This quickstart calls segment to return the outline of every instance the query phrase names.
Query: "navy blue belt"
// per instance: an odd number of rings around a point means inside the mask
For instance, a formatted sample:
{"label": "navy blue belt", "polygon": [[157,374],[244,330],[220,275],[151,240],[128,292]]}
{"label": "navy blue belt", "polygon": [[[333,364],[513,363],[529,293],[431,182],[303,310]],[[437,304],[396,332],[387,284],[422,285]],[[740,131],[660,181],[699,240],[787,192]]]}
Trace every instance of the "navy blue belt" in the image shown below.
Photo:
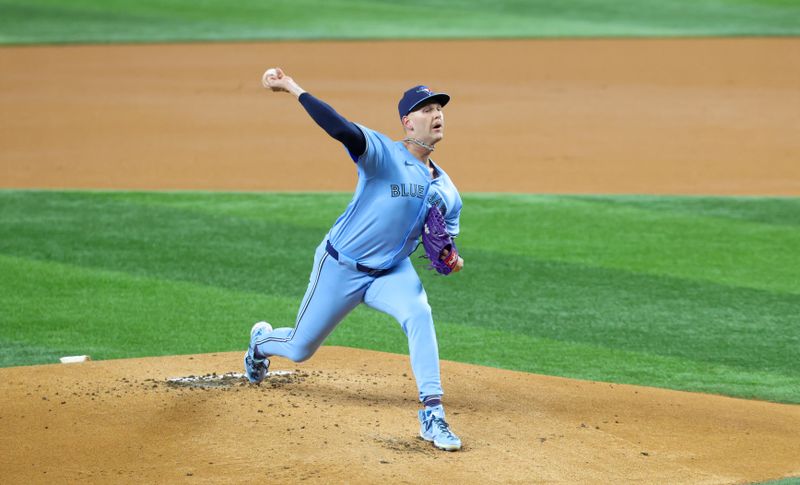
{"label": "navy blue belt", "polygon": [[[374,269],[364,266],[359,263],[356,263],[356,269],[359,271],[367,274],[374,277],[379,277],[384,275],[390,272],[392,268],[386,269]],[[339,259],[339,254],[337,250],[333,247],[330,241],[326,241],[326,251],[334,258],[338,261]]]}

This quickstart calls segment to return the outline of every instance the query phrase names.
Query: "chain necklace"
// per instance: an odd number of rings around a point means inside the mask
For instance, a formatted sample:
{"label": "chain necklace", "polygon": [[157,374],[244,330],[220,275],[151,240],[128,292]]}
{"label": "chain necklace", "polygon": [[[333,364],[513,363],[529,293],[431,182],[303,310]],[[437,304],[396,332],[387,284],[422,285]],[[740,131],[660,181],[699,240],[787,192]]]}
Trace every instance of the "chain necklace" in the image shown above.
{"label": "chain necklace", "polygon": [[405,142],[410,142],[420,146],[430,151],[434,151],[435,147],[431,145],[429,145],[415,138],[411,138],[409,137],[402,140]]}

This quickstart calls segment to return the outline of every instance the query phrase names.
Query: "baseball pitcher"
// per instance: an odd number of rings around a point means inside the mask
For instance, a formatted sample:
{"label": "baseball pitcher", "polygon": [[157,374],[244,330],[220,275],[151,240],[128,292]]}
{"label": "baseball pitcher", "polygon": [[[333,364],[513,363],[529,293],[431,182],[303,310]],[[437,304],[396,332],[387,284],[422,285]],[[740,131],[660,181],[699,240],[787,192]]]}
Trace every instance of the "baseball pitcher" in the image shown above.
{"label": "baseball pitcher", "polygon": [[260,383],[267,375],[270,356],[281,356],[299,362],[310,358],[343,318],[361,302],[395,318],[407,336],[412,369],[424,409],[418,411],[421,437],[443,450],[460,450],[462,441],[451,430],[445,419],[437,342],[432,314],[425,291],[409,257],[419,245],[420,238],[433,269],[445,275],[462,270],[464,262],[453,240],[458,234],[462,201],[455,186],[445,171],[429,157],[444,136],[444,108],[451,96],[417,85],[404,93],[398,104],[399,116],[405,135],[400,142],[346,119],[330,106],[307,92],[280,69],[268,69],[262,79],[264,86],[274,92],[287,92],[294,96],[315,122],[331,136],[344,145],[358,172],[358,181],[352,200],[317,247],[307,290],[299,308],[294,328],[273,328],[267,322],[258,322],[251,329],[249,348],[244,358],[246,375],[251,383]]}

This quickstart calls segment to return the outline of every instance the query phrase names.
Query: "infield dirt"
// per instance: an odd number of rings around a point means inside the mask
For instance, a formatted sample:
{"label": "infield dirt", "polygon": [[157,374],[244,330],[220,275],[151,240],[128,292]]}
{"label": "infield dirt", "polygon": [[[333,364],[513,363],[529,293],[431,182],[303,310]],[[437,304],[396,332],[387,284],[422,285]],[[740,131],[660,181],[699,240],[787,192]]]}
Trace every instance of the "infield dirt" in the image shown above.
{"label": "infield dirt", "polygon": [[800,195],[800,38],[762,39],[443,42],[336,42],[0,48],[0,144],[0,187],[253,190],[353,190],[356,175],[343,148],[319,129],[291,96],[261,89],[260,76],[268,66],[281,66],[307,89],[353,120],[398,138],[401,134],[396,107],[402,91],[420,82],[453,95],[446,111],[446,139],[434,153],[462,191],[505,192]]}
{"label": "infield dirt", "polygon": [[167,383],[169,378],[240,371],[242,352],[0,369],[2,381],[2,469],[5,483],[129,482],[398,483],[423,483],[445,475],[449,483],[743,483],[800,473],[800,407],[606,383],[592,383],[448,362],[442,363],[450,421],[465,442],[462,452],[442,453],[417,437],[415,387],[406,356],[324,346],[312,360],[298,365],[276,358],[272,369],[293,370],[292,375],[271,377],[258,387],[230,379],[228,387],[185,387]]}
{"label": "infield dirt", "polygon": [[[397,95],[418,81],[449,92],[454,99],[447,109],[447,138],[435,154],[462,191],[604,193],[800,195],[800,39],[719,39],[715,40],[275,43],[2,48],[0,52],[0,183],[1,187],[143,189],[279,190],[353,190],[355,175],[342,148],[319,130],[290,96],[265,92],[258,83],[262,70],[277,64],[349,118],[398,137]],[[648,388],[570,380],[443,362],[448,417],[466,444],[460,453],[442,453],[416,438],[416,393],[406,356],[339,348],[325,348],[303,365],[277,359],[273,368],[294,370],[255,388],[230,379],[224,387],[200,388],[168,385],[167,378],[241,371],[241,353],[170,357],[0,369],[0,478],[3,483],[128,482],[415,483],[445,478],[456,483],[744,483],[800,475],[800,407]],[[252,322],[243,322],[243,339]]]}

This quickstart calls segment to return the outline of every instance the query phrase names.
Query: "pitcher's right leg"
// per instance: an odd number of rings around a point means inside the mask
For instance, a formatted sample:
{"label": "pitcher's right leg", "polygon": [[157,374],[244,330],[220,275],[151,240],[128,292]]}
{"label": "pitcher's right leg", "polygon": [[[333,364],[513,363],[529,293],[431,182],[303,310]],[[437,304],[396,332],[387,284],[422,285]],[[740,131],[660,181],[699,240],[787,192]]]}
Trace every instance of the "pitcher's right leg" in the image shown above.
{"label": "pitcher's right leg", "polygon": [[298,363],[310,358],[341,320],[361,302],[370,278],[363,273],[358,272],[339,263],[326,252],[324,243],[317,248],[314,265],[306,293],[301,303],[294,328],[278,328],[262,335],[254,342],[255,357],[264,358],[275,355],[287,358]]}

